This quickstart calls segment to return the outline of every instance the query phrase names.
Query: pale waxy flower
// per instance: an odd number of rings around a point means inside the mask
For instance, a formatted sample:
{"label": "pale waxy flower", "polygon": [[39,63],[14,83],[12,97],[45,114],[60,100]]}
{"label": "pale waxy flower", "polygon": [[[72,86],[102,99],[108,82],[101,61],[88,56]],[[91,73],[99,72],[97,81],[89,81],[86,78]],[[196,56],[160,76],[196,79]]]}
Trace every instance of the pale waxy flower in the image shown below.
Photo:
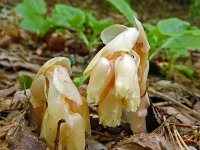
{"label": "pale waxy flower", "polygon": [[77,89],[71,80],[69,75],[71,74],[70,62],[67,58],[61,57],[57,57],[50,60],[43,65],[35,77],[32,84],[31,89],[31,102],[36,112],[39,126],[41,126],[41,131],[40,138],[44,139],[50,149],[54,149],[55,145],[55,141],[57,132],[58,121],[64,118],[65,122],[61,124],[60,128],[59,149],[76,150],[81,150],[85,149],[85,131],[90,132],[90,128],[89,115],[88,107],[86,101],[80,95]]}
{"label": "pale waxy flower", "polygon": [[[135,132],[146,132],[146,125],[145,118],[147,114],[147,109],[149,105],[148,96],[146,93],[146,83],[148,71],[148,52],[150,47],[147,40],[142,26],[140,22],[135,18],[137,28],[129,28],[125,26],[116,24],[109,27],[103,30],[101,34],[101,39],[105,45],[96,55],[91,61],[86,69],[84,73],[90,76],[89,83],[87,89],[87,99],[89,103],[97,104],[98,108],[100,123],[106,126],[114,127],[120,124],[123,112],[124,121],[130,123],[131,129]],[[131,50],[135,47],[136,51]]]}
{"label": "pale waxy flower", "polygon": [[148,108],[150,104],[148,95],[146,92],[146,84],[149,68],[149,64],[148,57],[150,46],[147,40],[144,29],[141,23],[135,17],[135,22],[137,27],[139,31],[139,35],[135,45],[136,53],[139,55],[140,59],[140,64],[138,70],[138,75],[139,81],[141,102],[137,112],[129,112],[131,113],[124,112],[124,119],[129,123],[132,130],[134,132],[138,133],[147,131],[146,126],[146,122],[145,118],[147,114],[147,108]]}

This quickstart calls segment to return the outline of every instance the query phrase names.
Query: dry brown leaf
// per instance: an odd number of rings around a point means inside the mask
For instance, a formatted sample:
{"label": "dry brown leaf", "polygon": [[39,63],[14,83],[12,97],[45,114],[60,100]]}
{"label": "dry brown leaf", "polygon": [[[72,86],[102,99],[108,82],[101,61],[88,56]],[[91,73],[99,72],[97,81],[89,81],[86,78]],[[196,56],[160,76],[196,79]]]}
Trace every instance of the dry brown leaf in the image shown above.
{"label": "dry brown leaf", "polygon": [[21,91],[17,91],[14,95],[13,99],[12,104],[11,104],[13,108],[22,108],[27,106],[29,102],[30,96],[30,90],[28,89],[29,90]]}
{"label": "dry brown leaf", "polygon": [[10,110],[10,105],[12,101],[12,98],[10,97],[6,97],[8,98],[0,98],[0,112]]}
{"label": "dry brown leaf", "polygon": [[0,150],[9,150],[8,145],[8,143],[4,140],[0,140]]}
{"label": "dry brown leaf", "polygon": [[162,109],[169,115],[170,115],[174,116],[177,120],[181,121],[181,123],[185,124],[192,125],[196,122],[200,122],[199,121],[192,117],[183,110],[179,109],[176,107],[163,107]]}
{"label": "dry brown leaf", "polygon": [[7,89],[0,90],[0,98],[4,98],[8,96],[14,92],[18,89],[18,84],[15,84],[15,85]]}
{"label": "dry brown leaf", "polygon": [[173,150],[172,145],[166,140],[164,136],[160,134],[150,133],[142,133],[140,134],[136,134],[118,143],[117,144],[112,150]]}
{"label": "dry brown leaf", "polygon": [[86,144],[87,150],[108,150],[108,148],[102,144],[97,141],[90,138],[86,139],[87,146]]}
{"label": "dry brown leaf", "polygon": [[9,145],[9,148],[13,150],[46,150],[47,148],[47,146],[42,142],[38,140],[38,138],[31,133],[25,129],[21,127],[20,126],[16,133],[12,136],[7,137],[6,139]]}
{"label": "dry brown leaf", "polygon": [[200,108],[199,110],[200,106],[200,101],[197,101],[195,105],[194,104],[193,109],[200,113]]}

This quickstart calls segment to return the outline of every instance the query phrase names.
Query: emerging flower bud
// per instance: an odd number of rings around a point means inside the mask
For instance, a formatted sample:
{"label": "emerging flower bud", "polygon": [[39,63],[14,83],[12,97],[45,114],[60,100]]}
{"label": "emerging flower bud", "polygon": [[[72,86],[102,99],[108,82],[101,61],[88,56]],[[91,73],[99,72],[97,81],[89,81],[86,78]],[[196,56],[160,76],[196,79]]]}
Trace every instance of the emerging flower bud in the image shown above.
{"label": "emerging flower bud", "polygon": [[85,149],[85,131],[90,131],[89,114],[87,103],[81,97],[77,89],[71,80],[69,75],[71,74],[70,63],[68,59],[63,57],[58,57],[50,60],[43,65],[35,77],[32,84],[31,89],[31,102],[34,108],[37,115],[38,120],[38,124],[41,125],[41,132],[40,137],[45,140],[50,149],[54,149],[57,130],[59,120],[64,119],[66,123],[62,123],[60,127],[60,132],[59,147],[60,149],[77,150],[81,150]]}
{"label": "emerging flower bud", "polygon": [[[146,93],[146,83],[148,71],[148,57],[149,45],[145,35],[144,30],[140,22],[135,18],[136,24],[138,29],[134,28],[129,28],[125,26],[121,25],[113,25],[107,28],[102,31],[101,36],[103,43],[106,44],[96,55],[91,61],[84,73],[90,75],[90,78],[87,90],[87,99],[89,103],[98,104],[98,109],[100,121],[103,125],[113,127],[120,124],[122,115],[122,110],[124,109],[124,120],[130,124],[131,128],[134,132],[146,132],[145,117],[147,113],[147,108],[149,104],[148,97]],[[131,51],[134,46],[136,47],[136,51]],[[145,94],[145,98],[143,97]]]}

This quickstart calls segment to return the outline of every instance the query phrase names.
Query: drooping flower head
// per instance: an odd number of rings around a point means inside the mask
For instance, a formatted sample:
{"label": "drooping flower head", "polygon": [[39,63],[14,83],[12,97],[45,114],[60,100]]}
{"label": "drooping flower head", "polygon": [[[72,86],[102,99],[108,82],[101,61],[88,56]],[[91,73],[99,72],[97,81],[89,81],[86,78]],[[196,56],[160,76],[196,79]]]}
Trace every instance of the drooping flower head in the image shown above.
{"label": "drooping flower head", "polygon": [[60,129],[60,133],[59,148],[64,149],[75,150],[73,149],[81,150],[85,148],[85,132],[90,130],[89,118],[89,114],[87,104],[81,97],[77,89],[73,83],[70,78],[71,70],[70,66],[70,62],[67,58],[61,57],[57,57],[50,60],[43,65],[35,77],[32,84],[31,89],[31,102],[36,112],[39,126],[41,126],[41,132],[40,137],[44,139],[47,143],[50,149],[54,149],[57,130],[59,120],[64,119],[66,123],[62,123]]}
{"label": "drooping flower head", "polygon": [[[94,103],[98,105],[98,108],[100,123],[107,126],[114,127],[120,124],[123,110],[125,111],[125,115],[126,121],[130,123],[132,130],[135,130],[132,126],[132,115],[130,116],[133,112],[138,117],[137,112],[139,112],[139,108],[146,109],[148,105],[143,108],[143,106],[141,102],[141,98],[145,94],[146,88],[146,81],[148,70],[148,52],[150,47],[148,43],[145,35],[144,30],[140,22],[135,18],[137,28],[129,28],[125,26],[116,24],[109,27],[103,30],[101,34],[101,39],[105,45],[96,55],[91,61],[84,73],[90,75],[90,78],[87,90],[87,99],[89,103]],[[136,51],[132,51],[135,46]]]}

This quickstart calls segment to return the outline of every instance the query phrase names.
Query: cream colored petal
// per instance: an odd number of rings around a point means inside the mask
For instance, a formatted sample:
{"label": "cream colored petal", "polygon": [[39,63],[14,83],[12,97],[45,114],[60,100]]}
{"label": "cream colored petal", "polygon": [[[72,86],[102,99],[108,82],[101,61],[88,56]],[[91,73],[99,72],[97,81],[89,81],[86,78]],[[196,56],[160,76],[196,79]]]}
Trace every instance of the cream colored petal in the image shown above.
{"label": "cream colored petal", "polygon": [[129,28],[123,25],[115,24],[116,25],[112,25],[104,29],[101,33],[101,39],[105,45],[106,44],[107,44],[111,41],[121,33],[128,29]]}
{"label": "cream colored petal", "polygon": [[129,111],[136,111],[139,105],[140,101],[140,91],[137,74],[137,65],[133,58],[132,57],[128,55],[124,55],[124,56],[117,59],[115,63],[115,87],[116,95],[117,97],[121,97],[124,101],[123,103],[126,110]]}
{"label": "cream colored petal", "polygon": [[139,35],[138,39],[136,43],[136,52],[140,57],[140,64],[138,72],[139,81],[140,85],[140,90],[141,96],[143,96],[146,90],[146,84],[148,72],[148,65],[149,67],[148,60],[148,55],[150,47],[146,37],[144,29],[140,21],[136,20],[138,19],[136,17],[135,20],[137,27],[139,31]]}
{"label": "cream colored petal", "polygon": [[85,97],[82,97],[82,102],[83,102],[80,108],[81,108],[81,116],[84,118],[85,122],[85,127],[86,127],[85,131],[89,134],[91,134],[90,118],[89,115],[89,108]]}
{"label": "cream colored petal", "polygon": [[140,64],[140,58],[138,54],[134,51],[130,51],[132,52],[130,53],[132,57],[135,62],[137,68],[137,70]]}
{"label": "cream colored petal", "polygon": [[102,55],[103,56],[107,56],[112,55],[116,52],[121,51],[126,52],[130,52],[133,47],[134,46],[139,34],[139,33],[136,28],[126,28],[128,29],[123,32],[122,32],[114,38],[112,37],[113,38],[105,47],[101,49],[91,61],[87,67],[84,72],[84,74],[86,74],[90,75],[91,72],[93,68],[96,64]]}
{"label": "cream colored petal", "polygon": [[[77,113],[74,113],[69,116],[67,121],[66,124],[61,125],[61,145],[62,145],[61,149],[74,150],[84,150],[85,148],[85,122],[81,115]],[[69,135],[68,132],[68,131],[71,131]]]}
{"label": "cream colored petal", "polygon": [[150,46],[148,42],[147,37],[146,37],[144,29],[140,21],[135,17],[134,17],[136,25],[139,31],[139,35],[137,41],[137,43],[142,43],[142,48],[141,49],[144,53],[145,51],[148,52],[150,48]]}
{"label": "cream colored petal", "polygon": [[34,107],[38,107],[45,104],[46,99],[45,96],[45,91],[44,91],[45,89],[46,81],[44,76],[43,75],[39,75],[36,79],[35,77],[34,79],[31,86],[30,90],[31,94],[31,100],[30,100],[33,106]]}
{"label": "cream colored petal", "polygon": [[146,84],[149,70],[149,62],[146,62],[144,70],[143,75],[140,80],[140,86],[141,96],[143,96],[145,94],[146,90]]}
{"label": "cream colored petal", "polygon": [[51,115],[48,111],[48,109],[47,109],[44,116],[41,130],[40,137],[40,138],[45,140],[47,144],[50,149],[54,149],[55,140],[56,136],[57,128],[57,124],[59,120],[59,118],[58,118],[53,115]]}
{"label": "cream colored petal", "polygon": [[49,83],[48,97],[47,102],[48,108],[47,106],[48,111],[50,114],[59,118],[62,118],[64,113],[66,113],[66,111],[64,109],[65,101],[63,100],[64,98],[62,95],[57,89],[53,83],[53,79],[54,73],[50,72],[49,73],[48,71],[47,76]]}
{"label": "cream colored petal", "polygon": [[71,74],[71,70],[70,65],[71,64],[68,58],[62,57],[56,57],[48,61],[42,66],[37,74],[34,79],[31,88],[31,94],[34,98],[34,100],[30,102],[34,105],[32,106],[37,106],[42,104],[47,97],[47,91],[46,82],[44,74],[48,68],[52,67],[54,65],[60,65],[66,68],[69,74]]}
{"label": "cream colored petal", "polygon": [[140,62],[140,58],[135,51],[132,51],[131,54],[133,59],[135,63],[136,70],[137,70],[135,74],[134,75],[133,92],[132,96],[128,99],[124,99],[123,104],[124,108],[127,112],[131,111],[133,112],[137,111],[138,108],[140,103],[140,92],[139,81],[137,71],[138,73],[138,69]]}
{"label": "cream colored petal", "polygon": [[134,74],[136,73],[136,67],[135,63],[131,57],[132,56],[126,55],[122,56],[124,57],[119,57],[115,62],[115,86],[116,96],[119,96],[125,99],[128,99],[133,93]]}
{"label": "cream colored petal", "polygon": [[93,68],[99,60],[102,54],[103,50],[102,48],[93,58],[90,62],[87,67],[83,73],[85,75],[90,75],[93,69]]}
{"label": "cream colored petal", "polygon": [[98,110],[99,114],[100,124],[103,124],[105,126],[114,127],[118,125],[120,125],[122,113],[122,99],[115,96],[114,89],[112,88],[104,98],[100,101]]}
{"label": "cream colored petal", "polygon": [[136,28],[128,28],[128,29],[121,33],[106,45],[103,49],[102,56],[112,55],[116,52],[122,51],[125,52],[130,52],[135,44],[138,37],[139,33]]}
{"label": "cream colored petal", "polygon": [[36,76],[36,77],[41,74],[44,74],[48,68],[53,66],[54,65],[60,65],[64,67],[68,70],[69,75],[71,75],[72,71],[71,70],[71,66],[70,68],[71,64],[68,58],[64,57],[56,57],[54,58],[53,58],[46,62],[40,69]]}
{"label": "cream colored petal", "polygon": [[61,66],[58,66],[54,69],[53,74],[53,83],[55,87],[61,94],[65,96],[69,99],[75,102],[80,105],[82,104],[81,96],[80,95],[77,88],[76,87],[70,78],[68,73],[66,69],[65,68]]}
{"label": "cream colored petal", "polygon": [[134,76],[133,90],[133,94],[128,99],[124,99],[123,103],[124,109],[128,112],[130,111],[135,112],[137,111],[140,104],[140,90],[138,78],[137,74],[137,72]]}
{"label": "cream colored petal", "polygon": [[145,95],[141,100],[140,106],[139,107],[137,111],[138,112],[129,112],[123,111],[123,120],[128,123],[130,124],[131,130],[135,133],[142,133],[147,132],[146,125],[146,121],[147,109],[149,106],[149,99],[147,94],[145,94]]}
{"label": "cream colored petal", "polygon": [[63,119],[67,122],[61,125],[60,134],[59,147],[62,149],[74,150],[75,149],[80,150],[84,149],[85,145],[85,135],[86,123],[84,119],[80,114],[76,113],[74,113],[71,111],[68,103],[66,103],[65,99],[57,90],[52,82],[52,72],[48,72],[47,74],[49,82],[49,89],[48,98],[47,100],[48,106],[44,116],[43,121],[41,133],[40,137],[45,139],[50,149],[53,149],[54,147],[57,129],[57,125],[59,120]]}
{"label": "cream colored petal", "polygon": [[87,99],[89,103],[98,103],[101,95],[106,86],[108,85],[110,81],[113,76],[112,70],[112,66],[111,64],[106,58],[102,57],[101,57],[98,62],[95,66],[91,74],[89,82],[87,89]]}

